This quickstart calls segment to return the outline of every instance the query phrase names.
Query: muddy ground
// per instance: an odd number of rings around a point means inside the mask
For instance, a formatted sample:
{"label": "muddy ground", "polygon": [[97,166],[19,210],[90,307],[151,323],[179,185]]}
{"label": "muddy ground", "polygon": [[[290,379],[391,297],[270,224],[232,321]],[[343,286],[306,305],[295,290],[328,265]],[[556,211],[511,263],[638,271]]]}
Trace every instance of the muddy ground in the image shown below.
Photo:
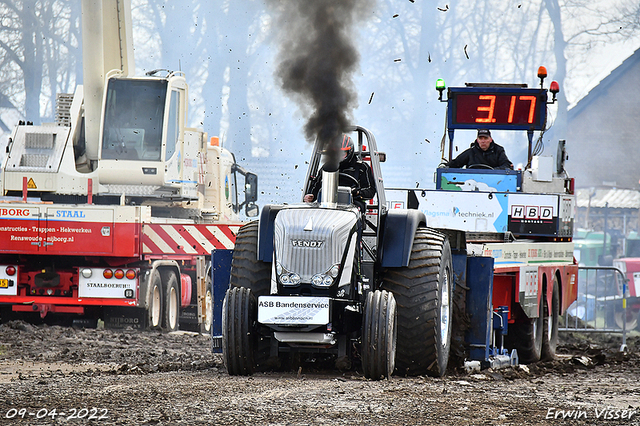
{"label": "muddy ground", "polygon": [[0,424],[59,425],[107,424],[112,425],[188,425],[211,424],[284,425],[413,425],[426,424],[463,425],[640,424],[640,338],[630,337],[628,353],[619,353],[620,338],[606,336],[562,335],[561,355],[557,361],[495,371],[486,370],[479,373],[454,372],[443,378],[417,377],[394,377],[390,380],[375,382],[364,379],[358,371],[319,371],[314,364],[304,364],[300,371],[257,374],[252,377],[231,377],[226,374],[219,355],[210,353],[210,337],[191,333],[138,332],[131,330],[80,329],[44,325],[34,326],[18,321],[0,325]]}

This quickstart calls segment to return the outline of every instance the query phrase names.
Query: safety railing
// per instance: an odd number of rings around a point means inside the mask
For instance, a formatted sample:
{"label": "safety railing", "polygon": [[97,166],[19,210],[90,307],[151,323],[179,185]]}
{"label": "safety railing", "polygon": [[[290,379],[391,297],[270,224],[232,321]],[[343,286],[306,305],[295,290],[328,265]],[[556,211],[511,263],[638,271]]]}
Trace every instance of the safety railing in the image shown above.
{"label": "safety railing", "polygon": [[615,267],[601,266],[593,267],[581,266],[578,272],[578,294],[577,299],[566,311],[560,321],[559,331],[614,333],[622,333],[622,350],[626,350],[626,336],[629,331],[637,328],[639,324],[640,304],[640,298],[629,298],[628,279],[623,271]]}

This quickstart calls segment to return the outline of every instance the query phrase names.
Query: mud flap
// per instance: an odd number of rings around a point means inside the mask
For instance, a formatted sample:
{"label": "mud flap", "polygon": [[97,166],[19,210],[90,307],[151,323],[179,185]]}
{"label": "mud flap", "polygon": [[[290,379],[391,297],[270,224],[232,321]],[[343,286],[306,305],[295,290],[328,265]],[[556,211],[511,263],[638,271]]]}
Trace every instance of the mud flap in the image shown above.
{"label": "mud flap", "polygon": [[199,321],[197,309],[196,305],[192,303],[189,305],[180,309],[179,320],[180,328],[181,330],[192,331],[196,332],[199,331]]}
{"label": "mud flap", "polygon": [[104,322],[105,328],[112,329],[123,329],[129,327],[138,330],[145,330],[147,327],[147,317],[145,308],[127,307],[119,307],[104,307]]}

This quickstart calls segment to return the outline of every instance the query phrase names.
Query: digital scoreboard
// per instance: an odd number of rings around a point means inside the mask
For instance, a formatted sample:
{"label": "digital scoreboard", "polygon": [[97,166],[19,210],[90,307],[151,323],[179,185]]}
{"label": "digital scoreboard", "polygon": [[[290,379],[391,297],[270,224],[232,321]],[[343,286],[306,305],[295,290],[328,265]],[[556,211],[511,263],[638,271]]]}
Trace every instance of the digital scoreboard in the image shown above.
{"label": "digital scoreboard", "polygon": [[543,89],[512,87],[453,87],[448,89],[448,129],[475,129],[482,128],[508,130],[543,130],[546,118],[547,91]]}

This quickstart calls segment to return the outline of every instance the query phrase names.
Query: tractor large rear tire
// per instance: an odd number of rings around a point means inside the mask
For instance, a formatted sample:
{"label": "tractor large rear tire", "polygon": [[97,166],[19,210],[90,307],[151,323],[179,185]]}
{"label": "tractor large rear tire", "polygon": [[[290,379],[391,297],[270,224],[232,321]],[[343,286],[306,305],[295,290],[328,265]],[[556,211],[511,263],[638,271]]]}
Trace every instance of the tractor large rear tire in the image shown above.
{"label": "tractor large rear tire", "polygon": [[393,294],[397,303],[398,327],[396,365],[397,372],[402,375],[429,375],[439,377],[445,374],[449,358],[451,338],[451,294],[453,274],[451,250],[447,237],[431,229],[419,228],[416,232],[408,266],[399,268],[390,268],[384,271],[382,287]]}
{"label": "tractor large rear tire", "polygon": [[551,360],[555,359],[558,342],[558,332],[560,312],[559,299],[559,285],[556,277],[554,277],[553,284],[551,307],[551,312],[547,316],[548,308],[545,297],[545,314],[543,326],[544,332],[543,338],[541,360]]}
{"label": "tractor large rear tire", "polygon": [[222,331],[223,360],[229,375],[252,375],[255,370],[254,347],[256,340],[254,325],[257,314],[257,307],[255,298],[249,289],[240,287],[235,287],[228,290],[223,302]]}
{"label": "tractor large rear tire", "polygon": [[[271,278],[271,263],[260,261],[257,256],[258,244],[258,221],[253,221],[240,228],[237,235],[231,264],[230,279],[230,289],[239,287],[249,289],[256,300],[261,296],[270,294]],[[270,338],[262,335],[257,330],[257,309],[251,330],[256,340],[253,347],[255,351],[254,358],[257,371],[263,371],[279,363],[278,359],[270,359]]]}
{"label": "tractor large rear tire", "polygon": [[257,243],[258,239],[258,221],[253,221],[240,228],[237,235],[232,259],[230,275],[230,287],[242,287],[250,289],[256,298],[270,293],[271,277],[271,263],[259,261],[257,254],[258,247]]}
{"label": "tractor large rear tire", "polygon": [[538,362],[541,358],[543,342],[545,332],[544,323],[544,301],[541,299],[539,306],[539,314],[538,318],[532,318],[525,321],[519,322],[509,326],[508,333],[505,337],[505,345],[511,349],[516,349],[520,363],[527,364]]}
{"label": "tractor large rear tire", "polygon": [[393,374],[395,366],[397,328],[396,319],[396,302],[392,293],[382,290],[368,292],[365,306],[363,320],[362,351],[362,362],[363,372],[366,378],[376,380],[388,378]]}

